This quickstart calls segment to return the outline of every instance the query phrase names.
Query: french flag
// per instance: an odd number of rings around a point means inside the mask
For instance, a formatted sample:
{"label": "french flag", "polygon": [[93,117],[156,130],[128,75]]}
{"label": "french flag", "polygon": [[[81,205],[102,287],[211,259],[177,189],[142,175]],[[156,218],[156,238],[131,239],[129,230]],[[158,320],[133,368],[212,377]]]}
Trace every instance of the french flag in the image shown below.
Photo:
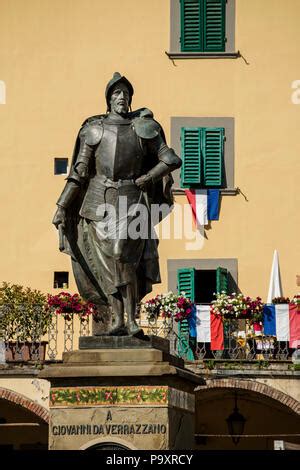
{"label": "french flag", "polygon": [[274,304],[276,305],[266,304],[263,312],[264,320],[264,334],[268,336],[276,336],[277,341],[289,341],[289,348],[296,349],[300,344],[300,310],[298,309],[296,304]]}
{"label": "french flag", "polygon": [[220,193],[219,189],[198,190],[190,189],[185,191],[186,195],[191,206],[194,220],[197,224],[202,226],[207,225],[209,220],[219,220],[219,197]]}
{"label": "french flag", "polygon": [[211,350],[224,350],[224,339],[223,322],[221,316],[211,313],[210,309],[210,305],[196,305],[196,326],[197,342],[206,343],[210,343]]}

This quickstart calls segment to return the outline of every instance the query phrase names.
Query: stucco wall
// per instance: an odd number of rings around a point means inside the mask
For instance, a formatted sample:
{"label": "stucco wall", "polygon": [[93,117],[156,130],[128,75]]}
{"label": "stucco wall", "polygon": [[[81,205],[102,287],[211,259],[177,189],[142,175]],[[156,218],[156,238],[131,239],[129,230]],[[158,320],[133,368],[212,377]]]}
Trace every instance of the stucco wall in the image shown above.
{"label": "stucco wall", "polygon": [[293,379],[289,378],[255,378],[256,381],[272,387],[281,392],[290,396],[299,402],[300,402],[300,390],[299,377],[298,380],[294,378]]}
{"label": "stucco wall", "polygon": [[[235,119],[235,183],[247,196],[223,196],[219,221],[212,223],[203,247],[198,253],[201,258],[237,258],[239,266],[239,283],[241,290],[248,294],[266,297],[273,252],[276,247],[279,252],[284,292],[288,296],[295,293],[297,268],[300,260],[298,225],[299,192],[298,185],[300,142],[298,136],[300,120],[300,106],[292,103],[292,82],[299,77],[300,56],[298,52],[300,3],[296,0],[276,1],[236,0],[235,48],[245,57],[235,60],[194,60],[170,61],[164,52],[170,50],[170,0],[139,1],[135,0],[110,2],[94,0],[2,0],[0,21],[1,63],[0,79],[6,83],[6,104],[0,105],[0,124],[2,132],[0,147],[2,178],[0,193],[2,218],[5,223],[0,235],[0,279],[29,285],[47,292],[52,291],[54,270],[71,270],[69,257],[58,252],[57,234],[51,223],[56,201],[64,185],[64,176],[53,176],[53,158],[71,156],[74,139],[81,122],[88,116],[105,112],[104,87],[114,71],[118,70],[132,80],[135,90],[133,108],[146,106],[153,110],[157,119],[163,125],[169,142],[171,117],[182,116],[207,117],[230,116]],[[163,284],[156,287],[156,293],[167,289],[167,258],[195,258],[195,252],[186,250],[183,240],[162,240],[160,244],[161,267]],[[70,288],[73,292],[76,288],[71,275]],[[176,196],[181,205],[186,196]]]}
{"label": "stucco wall", "polygon": [[16,378],[6,377],[8,378],[0,377],[0,389],[3,388],[7,390],[15,392],[24,396],[24,397],[49,410],[49,399],[50,383],[46,380],[34,378]]}

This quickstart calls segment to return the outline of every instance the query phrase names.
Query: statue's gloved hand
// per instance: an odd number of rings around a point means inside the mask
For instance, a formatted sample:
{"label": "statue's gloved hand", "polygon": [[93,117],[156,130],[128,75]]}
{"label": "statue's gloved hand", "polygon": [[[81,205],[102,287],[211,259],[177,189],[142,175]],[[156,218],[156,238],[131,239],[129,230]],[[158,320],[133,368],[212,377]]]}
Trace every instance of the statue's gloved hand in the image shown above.
{"label": "statue's gloved hand", "polygon": [[83,178],[87,178],[88,176],[88,166],[84,163],[83,162],[79,162],[75,167],[75,170],[78,175]]}
{"label": "statue's gloved hand", "polygon": [[145,191],[148,187],[152,181],[152,179],[151,175],[147,174],[141,176],[135,180],[135,184],[143,191]]}
{"label": "statue's gloved hand", "polygon": [[66,211],[64,207],[58,206],[58,208],[56,212],[52,221],[53,224],[58,228],[60,224],[65,225],[66,215]]}

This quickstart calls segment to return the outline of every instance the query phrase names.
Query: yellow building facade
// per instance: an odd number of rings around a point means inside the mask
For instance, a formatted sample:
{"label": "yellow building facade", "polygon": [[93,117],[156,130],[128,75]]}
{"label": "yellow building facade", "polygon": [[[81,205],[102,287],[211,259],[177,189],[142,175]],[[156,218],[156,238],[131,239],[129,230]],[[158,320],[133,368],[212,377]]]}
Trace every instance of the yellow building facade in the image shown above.
{"label": "yellow building facade", "polygon": [[[225,127],[225,168],[227,183],[222,187],[219,220],[213,221],[201,231],[201,247],[189,250],[187,236],[179,237],[160,238],[159,251],[162,283],[155,286],[152,295],[176,288],[175,273],[178,267],[203,267],[227,264],[240,291],[249,296],[260,296],[266,301],[274,249],[278,249],[284,295],[291,298],[298,290],[296,278],[299,273],[300,252],[299,235],[299,206],[300,141],[298,137],[300,122],[300,57],[298,53],[300,3],[296,0],[251,0],[227,0],[226,5],[226,41],[224,53],[197,53],[180,51],[180,0],[136,0],[107,2],[103,0],[2,0],[0,7],[0,148],[2,177],[1,186],[2,228],[0,236],[0,280],[24,285],[52,294],[63,289],[54,288],[54,272],[69,272],[69,292],[77,292],[69,257],[59,252],[57,231],[51,224],[57,200],[65,183],[66,174],[54,174],[55,159],[67,159],[70,166],[75,139],[81,124],[86,118],[106,111],[105,86],[116,70],[127,77],[134,86],[133,109],[144,107],[150,108],[165,131],[168,144],[180,153],[180,127],[192,125]],[[252,377],[249,372],[249,386],[244,388],[239,381],[223,385],[225,389],[245,389],[240,399],[246,401],[247,420],[252,415],[251,432],[258,422],[263,426],[262,414],[248,404],[262,396],[271,417],[264,434],[283,432],[278,423],[283,415],[285,433],[296,432],[299,420],[299,386],[293,375],[291,383],[270,383],[267,375],[260,378],[261,391],[250,384]],[[8,415],[15,419],[13,404],[20,404],[23,395],[27,397],[24,415],[16,419],[30,422],[34,412],[43,428],[41,445],[47,446],[46,424],[49,420],[49,382],[38,379],[36,371],[28,370],[21,377],[18,373],[0,376],[0,405],[9,400]],[[211,416],[206,410],[222,409],[223,396],[206,369],[209,384],[198,401],[198,449],[206,448],[200,433],[223,433],[222,429],[213,429]],[[174,188],[175,203],[182,208],[188,202],[177,171]],[[232,397],[228,393],[224,419],[232,409]],[[272,448],[273,440],[257,443],[257,448]],[[236,448],[228,439],[222,448]],[[271,418],[273,407],[279,412],[275,419]],[[214,440],[209,448],[218,448],[219,441]],[[38,440],[33,431],[29,444]],[[270,398],[273,387],[281,391]],[[176,216],[170,215],[172,228]],[[0,437],[7,438],[2,428]],[[248,440],[244,448],[252,448]],[[23,440],[18,430],[18,442]]]}
{"label": "yellow building facade", "polygon": [[[84,4],[80,1],[3,1],[1,5],[1,79],[6,89],[5,103],[0,106],[2,138],[0,143],[3,175],[1,189],[3,228],[1,235],[1,279],[37,288],[45,292],[53,291],[53,271],[71,271],[70,260],[58,251],[57,234],[51,223],[56,201],[64,185],[64,175],[54,175],[54,158],[71,158],[76,133],[85,117],[105,112],[104,89],[113,72],[118,70],[132,81],[135,88],[132,108],[149,107],[162,125],[171,144],[171,119],[178,117],[228,117],[234,119],[234,186],[242,191],[235,196],[222,195],[220,220],[213,222],[201,249],[197,251],[185,250],[185,240],[160,240],[160,255],[162,284],[156,287],[157,292],[167,290],[167,259],[234,258],[238,260],[238,285],[245,294],[266,296],[274,248],[279,250],[284,293],[291,296],[296,292],[296,278],[300,252],[298,231],[299,181],[299,149],[298,128],[300,116],[297,94],[299,31],[297,21],[300,5],[294,0],[285,2],[237,0],[234,4],[234,51],[241,51],[241,58],[207,58],[169,59],[165,52],[171,52],[172,18],[175,2],[166,0],[140,1],[132,0],[127,4],[117,1],[112,4],[90,0]],[[186,203],[185,195],[176,195],[178,204]],[[70,290],[75,291],[76,287],[71,275]]]}

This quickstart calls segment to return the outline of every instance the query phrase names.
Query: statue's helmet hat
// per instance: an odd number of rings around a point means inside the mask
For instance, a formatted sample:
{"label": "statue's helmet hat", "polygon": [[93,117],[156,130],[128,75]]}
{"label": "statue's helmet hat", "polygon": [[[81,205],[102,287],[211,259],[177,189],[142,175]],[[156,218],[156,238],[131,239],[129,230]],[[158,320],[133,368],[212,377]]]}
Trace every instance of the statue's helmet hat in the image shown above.
{"label": "statue's helmet hat", "polygon": [[106,87],[105,94],[108,109],[110,109],[110,98],[112,87],[118,83],[122,82],[123,83],[127,86],[130,94],[129,102],[129,106],[131,105],[132,97],[133,93],[134,95],[134,90],[132,85],[126,77],[121,75],[119,72],[115,72],[112,78],[108,83]]}

